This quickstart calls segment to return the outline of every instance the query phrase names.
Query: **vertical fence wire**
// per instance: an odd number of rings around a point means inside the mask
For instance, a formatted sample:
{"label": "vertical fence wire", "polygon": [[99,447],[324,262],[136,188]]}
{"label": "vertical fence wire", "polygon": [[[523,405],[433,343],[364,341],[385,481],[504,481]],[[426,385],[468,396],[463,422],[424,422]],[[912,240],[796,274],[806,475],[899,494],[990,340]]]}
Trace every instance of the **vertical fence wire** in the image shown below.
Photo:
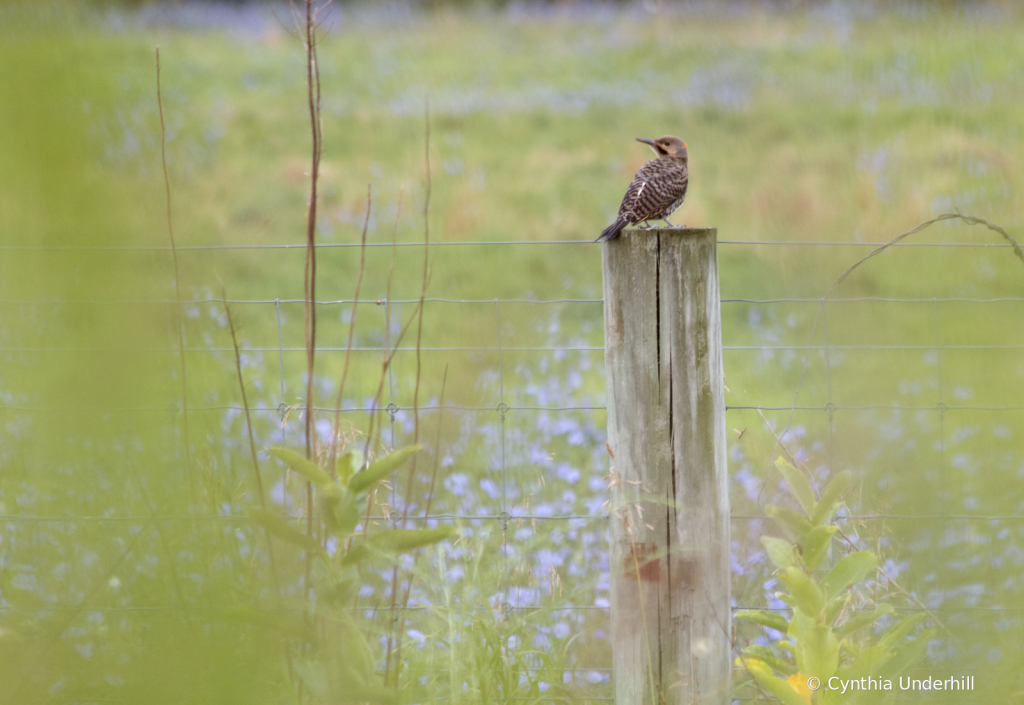
{"label": "vertical fence wire", "polygon": [[[389,403],[386,408],[389,417],[390,427],[390,445],[393,450],[396,446],[395,424],[398,408],[394,401],[394,391],[393,370],[395,358],[393,355],[387,366],[387,378]],[[385,359],[390,355],[391,317],[391,302],[389,298],[384,298],[385,314],[385,333],[384,337]],[[389,517],[393,526],[397,526],[399,514],[396,509],[397,495],[396,483],[390,483],[390,509]]]}
{"label": "vertical fence wire", "polygon": [[[830,344],[828,320],[827,296],[821,299],[824,342],[824,353],[827,389],[827,402],[826,407],[828,423],[828,445],[827,450],[829,475],[833,476],[836,470],[835,465],[834,440],[834,418],[835,406],[833,398],[833,391],[830,356]],[[829,539],[829,559],[831,564],[835,564],[835,536]]]}
{"label": "vertical fence wire", "polygon": [[[499,403],[496,408],[499,415],[500,425],[500,448],[501,490],[501,515],[503,571],[507,580],[508,566],[508,551],[507,532],[510,515],[508,511],[507,494],[506,455],[506,415],[508,408],[505,402],[505,394],[502,338],[499,300],[495,299],[496,340],[498,352]],[[502,611],[506,616],[509,612],[508,605],[508,593],[506,588]]]}
{"label": "vertical fence wire", "polygon": [[936,406],[938,413],[939,435],[939,485],[942,489],[940,512],[947,515],[950,508],[946,490],[948,486],[947,467],[945,456],[945,419],[946,405],[944,401],[942,354],[942,344],[938,301],[933,299],[932,305],[934,321],[935,347],[937,374],[937,394],[938,400]]}
{"label": "vertical fence wire", "polygon": [[286,398],[285,375],[284,368],[282,322],[281,316],[280,299],[275,299],[276,322],[278,339],[279,377],[279,403],[277,407],[278,412],[281,418],[281,429],[282,443],[286,438],[287,427],[285,423],[288,413],[288,404]]}

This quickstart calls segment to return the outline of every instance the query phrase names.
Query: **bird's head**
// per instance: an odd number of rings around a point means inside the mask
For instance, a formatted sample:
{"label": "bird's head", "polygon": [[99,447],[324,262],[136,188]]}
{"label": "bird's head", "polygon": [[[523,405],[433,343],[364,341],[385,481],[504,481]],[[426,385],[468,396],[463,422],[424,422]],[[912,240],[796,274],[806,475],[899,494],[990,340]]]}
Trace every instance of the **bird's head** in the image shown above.
{"label": "bird's head", "polygon": [[663,136],[654,140],[643,138],[637,138],[637,141],[644,143],[650,146],[659,157],[668,157],[688,159],[688,153],[686,144],[680,138],[673,136]]}

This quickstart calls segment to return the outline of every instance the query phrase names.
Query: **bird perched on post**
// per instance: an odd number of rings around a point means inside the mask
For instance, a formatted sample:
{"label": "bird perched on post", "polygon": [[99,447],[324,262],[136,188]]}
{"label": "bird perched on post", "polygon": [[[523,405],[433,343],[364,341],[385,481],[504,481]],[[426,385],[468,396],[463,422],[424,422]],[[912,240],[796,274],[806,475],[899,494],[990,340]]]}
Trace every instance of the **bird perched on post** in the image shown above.
{"label": "bird perched on post", "polygon": [[688,185],[688,151],[685,143],[676,136],[664,136],[654,140],[637,137],[637,141],[647,144],[656,152],[657,158],[644,164],[637,172],[624,197],[615,222],[603,231],[596,241],[608,241],[617,237],[626,226],[655,219],[662,219],[670,226],[674,225],[667,219],[684,201]]}

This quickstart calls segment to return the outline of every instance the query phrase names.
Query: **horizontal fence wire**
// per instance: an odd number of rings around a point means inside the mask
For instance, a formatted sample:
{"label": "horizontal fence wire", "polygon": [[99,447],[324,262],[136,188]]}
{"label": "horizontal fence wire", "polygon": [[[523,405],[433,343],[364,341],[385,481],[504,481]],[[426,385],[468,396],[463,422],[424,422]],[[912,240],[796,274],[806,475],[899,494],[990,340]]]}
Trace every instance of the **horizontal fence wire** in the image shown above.
{"label": "horizontal fence wire", "polygon": [[[1024,345],[976,345],[950,344],[930,345],[924,344],[902,345],[841,344],[827,346],[818,344],[808,345],[722,345],[724,351],[774,351],[835,350],[876,350],[880,351],[913,350],[1024,350]],[[499,352],[498,346],[429,346],[413,347],[353,346],[350,352]],[[604,346],[581,346],[504,346],[500,349],[507,352],[604,352]],[[86,347],[76,348],[52,347],[0,347],[0,352],[25,353],[56,352],[109,352],[126,348]],[[240,353],[271,352],[306,353],[305,347],[240,347]],[[224,353],[233,352],[235,348],[223,347],[186,347],[185,353]],[[317,348],[317,352],[349,352],[345,347],[324,346]],[[128,348],[133,352],[143,352],[162,353],[167,352],[167,348]]]}
{"label": "horizontal fence wire", "polygon": [[[822,303],[882,302],[887,303],[986,303],[1024,302],[1024,297],[1002,297],[982,298],[960,297],[873,297],[810,298],[791,297],[762,299],[746,298],[721,298],[719,302],[725,304]],[[492,305],[498,303],[542,305],[577,304],[603,304],[603,298],[570,298],[548,299],[512,298],[484,299],[467,299],[432,297],[424,297],[423,303],[480,304]],[[0,305],[119,305],[137,304],[176,305],[176,301],[171,299],[61,300],[26,300],[0,299]],[[182,304],[195,305],[249,304],[256,305],[305,304],[305,299],[223,299],[207,298],[203,299],[182,300]],[[345,299],[317,300],[312,303],[318,306],[361,304],[372,304],[382,306],[386,304],[419,304],[421,299],[366,298],[362,299]]]}
{"label": "horizontal fence wire", "polygon": [[[443,241],[431,242],[428,248],[447,247],[539,246],[556,245],[575,245],[594,246],[594,240],[541,240]],[[772,241],[750,240],[718,240],[718,245],[731,246],[765,246],[802,247],[806,246],[876,248],[883,246],[885,242],[841,241]],[[116,251],[171,252],[171,246],[46,246],[0,245],[0,251],[49,251],[53,252]],[[227,245],[180,245],[175,249],[179,252],[193,252],[247,250],[289,250],[306,251],[307,244],[231,244]],[[892,248],[988,248],[1005,249],[1014,247],[1008,243],[950,242],[900,242],[888,246]],[[356,248],[400,248],[409,247],[422,248],[426,245],[421,241],[407,242],[330,243],[317,243],[314,247],[318,250]]]}
{"label": "horizontal fence wire", "polygon": [[[163,521],[181,522],[200,521],[252,523],[260,521],[245,515],[183,514],[161,515],[99,516],[51,516],[7,514],[0,516],[0,522],[79,523],[145,523]],[[464,515],[448,513],[400,517],[380,515],[371,515],[368,521],[397,523],[402,522],[451,521],[495,521],[509,523],[519,521],[608,521],[611,515],[601,514],[569,515]],[[881,520],[948,521],[1024,521],[1024,515],[931,514],[927,515],[909,514],[868,514],[839,516],[834,517],[833,521],[872,521]],[[730,520],[743,521],[775,520],[767,515],[730,515]],[[305,515],[280,514],[281,519],[296,521],[305,520]]]}
{"label": "horizontal fence wire", "polygon": [[[897,411],[937,411],[941,412],[970,411],[1024,411],[1024,405],[991,406],[946,404],[941,402],[936,404],[926,405],[886,404],[842,405],[833,404],[815,405],[760,406],[756,405],[726,405],[726,411],[817,411],[827,413],[838,411],[892,410]],[[426,405],[418,407],[418,412],[439,411],[460,413],[509,412],[521,411],[531,412],[605,411],[606,407],[602,405],[586,406],[564,406],[560,407],[507,405],[502,409],[492,406],[447,406]],[[181,409],[179,405],[144,407],[42,407],[10,404],[0,404],[0,410],[49,413],[53,412],[76,413],[91,411],[101,411],[107,413],[122,413],[145,412],[178,413]],[[346,413],[388,411],[387,407],[347,407],[340,409],[329,407],[314,407],[314,411]],[[189,406],[189,411],[245,411],[244,406],[234,405]],[[283,414],[300,406],[280,406],[274,407],[249,406],[249,411],[263,413],[272,412]],[[392,410],[396,413],[400,411],[414,411],[413,407],[395,405]]]}

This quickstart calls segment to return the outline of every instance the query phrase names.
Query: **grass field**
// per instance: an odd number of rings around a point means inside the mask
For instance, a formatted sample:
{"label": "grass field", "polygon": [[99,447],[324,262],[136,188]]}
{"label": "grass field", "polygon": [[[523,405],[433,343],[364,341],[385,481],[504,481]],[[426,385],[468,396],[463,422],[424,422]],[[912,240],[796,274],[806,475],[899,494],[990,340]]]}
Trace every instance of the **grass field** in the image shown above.
{"label": "grass field", "polygon": [[[324,112],[319,243],[357,244],[372,187],[363,300],[384,300],[393,257],[391,300],[417,299],[422,283],[423,247],[386,247],[424,240],[426,102],[430,120],[430,296],[476,303],[430,302],[424,312],[421,401],[437,402],[447,368],[446,400],[464,406],[601,407],[604,397],[600,247],[589,243],[611,219],[631,175],[650,155],[634,138],[677,133],[690,146],[691,191],[675,222],[719,228],[723,300],[818,299],[867,246],[775,243],[878,243],[955,208],[1000,224],[1020,240],[1024,206],[1024,15],[1004,5],[963,12],[900,4],[890,11],[837,4],[791,13],[694,5],[685,11],[622,9],[440,13],[349,11],[335,15],[319,46]],[[0,456],[0,515],[148,515],[154,507],[135,483],[139,462],[154,461],[144,486],[171,512],[236,512],[252,498],[242,416],[233,365],[222,305],[201,302],[228,294],[238,320],[260,442],[302,443],[296,412],[281,431],[277,403],[298,404],[304,392],[302,249],[239,248],[304,242],[309,136],[302,45],[272,18],[238,29],[127,25],[128,32],[94,17],[74,20],[53,55],[46,40],[3,35],[6,56],[40,68],[8,80],[4,131],[0,156],[21,167],[0,177],[2,396],[9,450]],[[881,299],[830,304],[812,342],[832,348],[807,353],[817,302],[723,302],[727,404],[787,408],[798,398],[787,442],[818,478],[849,467],[858,479],[855,513],[896,517],[856,526],[861,539],[884,547],[903,586],[946,618],[951,637],[928,651],[935,668],[962,667],[989,676],[988,703],[1019,689],[1021,588],[1024,360],[1024,266],[1009,249],[903,247],[865,263],[832,297]],[[556,515],[600,515],[608,464],[600,409],[563,412],[465,412],[444,421],[437,512],[491,516],[505,508]],[[528,613],[511,625],[453,608],[446,619],[415,615],[407,674],[449,698],[542,696],[519,685],[519,669],[546,668],[548,688],[564,647],[577,697],[608,696],[606,616],[586,612],[565,619]],[[419,570],[423,603],[454,605],[493,603],[600,606],[607,595],[603,525],[580,519],[564,524],[519,522],[512,555],[498,558],[494,523],[466,521],[464,543]],[[136,698],[159,692],[145,677],[169,657],[176,673],[215,663],[182,698],[259,698],[263,681],[215,656],[222,647],[246,652],[275,688],[285,679],[274,641],[206,641],[190,654],[191,627],[169,621],[111,637],[84,611],[76,641],[58,634],[62,656],[33,670],[32,686],[64,703],[125,695],[109,678],[127,678]],[[125,540],[102,526],[58,537],[11,524],[0,594],[29,609],[88,600],[93,554],[112,564]],[[114,607],[259,598],[259,571],[216,530],[188,528],[161,540],[192,547],[185,596],[164,564],[156,538]],[[152,53],[160,45],[174,224],[179,246],[200,501],[183,490],[178,415],[163,412],[180,398],[170,253],[9,249],[21,245],[166,247],[167,235]],[[728,418],[734,514],[757,514],[780,480],[767,472],[789,411],[732,410]],[[381,352],[415,309],[411,302],[359,307],[354,370],[345,403],[363,407],[378,388]],[[763,604],[772,591],[757,536],[771,526],[736,523],[736,604]],[[359,266],[357,248],[320,249],[318,300],[351,299]],[[397,446],[410,438],[415,356],[399,353],[385,395],[402,408],[384,442]],[[981,226],[937,224],[910,241],[1006,244]],[[320,346],[344,350],[351,306],[320,305]],[[330,350],[318,355],[317,406],[332,407],[344,355]],[[58,439],[108,438],[87,451],[83,475]],[[106,425],[148,439],[134,461]],[[22,416],[18,408],[64,404],[87,414]],[[285,510],[297,507],[303,490],[294,478],[276,491]],[[368,605],[389,591],[389,575],[367,577]],[[1001,516],[935,524],[900,516]],[[590,299],[562,304],[493,303],[493,299]],[[543,656],[493,644],[514,635]],[[103,666],[81,655],[91,643],[103,643]],[[136,405],[159,410],[126,417],[109,409]],[[135,672],[117,659],[126,652],[147,665]],[[33,634],[29,619],[12,626],[17,635]],[[61,669],[77,674],[58,688]]]}

